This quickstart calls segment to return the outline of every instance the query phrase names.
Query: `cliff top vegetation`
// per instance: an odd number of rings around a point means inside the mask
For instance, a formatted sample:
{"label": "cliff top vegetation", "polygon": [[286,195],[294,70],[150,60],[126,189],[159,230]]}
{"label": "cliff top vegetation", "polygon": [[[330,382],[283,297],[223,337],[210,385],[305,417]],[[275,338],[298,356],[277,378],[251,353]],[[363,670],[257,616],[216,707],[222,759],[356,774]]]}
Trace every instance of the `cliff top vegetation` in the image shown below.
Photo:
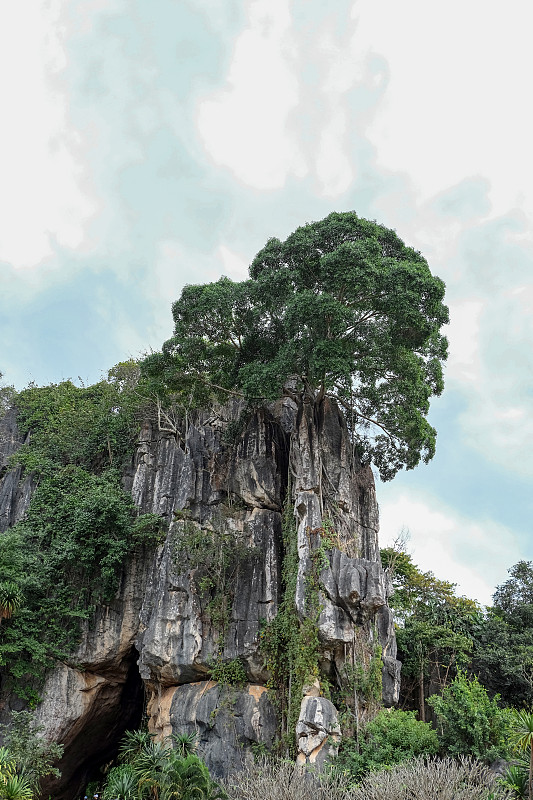
{"label": "cliff top vegetation", "polygon": [[443,392],[442,364],[447,354],[447,341],[439,330],[448,320],[448,308],[443,304],[444,282],[432,275],[422,254],[405,245],[392,230],[358,217],[354,212],[333,213],[321,221],[301,226],[283,242],[272,237],[252,261],[249,280],[234,282],[225,277],[211,284],[186,286],[173,307],[174,335],[163,344],[162,352],[149,355],[143,363],[143,373],[168,391],[180,391],[200,405],[215,395],[223,399],[235,393],[253,402],[276,399],[288,379],[295,379],[299,390],[309,400],[318,404],[327,394],[341,403],[362,461],[375,463],[383,480],[391,479],[400,468],[413,468],[422,460],[427,463],[435,453],[436,430],[428,423],[429,397]]}

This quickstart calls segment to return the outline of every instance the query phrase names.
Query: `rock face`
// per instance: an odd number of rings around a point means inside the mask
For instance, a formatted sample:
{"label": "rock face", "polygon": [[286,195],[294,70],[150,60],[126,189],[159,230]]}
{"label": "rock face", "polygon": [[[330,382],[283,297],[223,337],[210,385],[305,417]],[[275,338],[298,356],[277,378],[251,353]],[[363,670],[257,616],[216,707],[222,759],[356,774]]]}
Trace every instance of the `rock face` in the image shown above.
{"label": "rock face", "polygon": [[337,710],[333,704],[324,697],[307,695],[302,702],[299,719],[296,728],[298,755],[297,761],[302,764],[309,763],[317,767],[322,767],[326,761],[336,755],[338,750],[337,744],[341,738],[341,730],[338,718]]}
{"label": "rock face", "polygon": [[3,532],[22,519],[28,507],[34,487],[34,483],[31,476],[23,478],[21,466],[14,469],[8,469],[10,458],[23,443],[23,439],[18,430],[16,422],[16,410],[11,408],[0,422],[0,532]]}
{"label": "rock face", "polygon": [[[387,604],[388,582],[379,562],[377,506],[372,471],[357,461],[343,416],[335,404],[327,399],[318,407],[288,393],[277,403],[244,419],[238,404],[200,416],[178,435],[159,431],[153,423],[143,425],[134,461],[123,482],[141,511],[159,514],[169,523],[165,544],[125,564],[120,588],[112,606],[98,609],[71,664],[61,664],[49,675],[37,714],[48,736],[65,743],[62,783],[44,788],[59,800],[76,796],[91,769],[111,757],[120,735],[146,711],[150,730],[160,736],[196,731],[201,755],[217,776],[240,767],[251,754],[252,746],[271,747],[279,724],[267,685],[269,676],[260,647],[260,630],[276,617],[284,592],[282,514],[288,503],[293,508],[298,557],[295,603],[301,621],[307,614],[306,595],[318,548],[321,552],[318,627],[321,672],[337,682],[357,663],[364,668],[379,643],[383,656],[383,696],[389,706],[398,699],[399,673],[392,620]],[[320,694],[320,684],[303,697],[296,733],[300,761],[324,762],[341,738],[336,708]],[[15,470],[4,474],[0,483],[0,531],[23,517],[31,497],[32,481]],[[6,458],[21,444],[13,414],[0,432]],[[4,693],[0,700],[4,715],[17,702]],[[242,430],[230,442],[231,428]]]}

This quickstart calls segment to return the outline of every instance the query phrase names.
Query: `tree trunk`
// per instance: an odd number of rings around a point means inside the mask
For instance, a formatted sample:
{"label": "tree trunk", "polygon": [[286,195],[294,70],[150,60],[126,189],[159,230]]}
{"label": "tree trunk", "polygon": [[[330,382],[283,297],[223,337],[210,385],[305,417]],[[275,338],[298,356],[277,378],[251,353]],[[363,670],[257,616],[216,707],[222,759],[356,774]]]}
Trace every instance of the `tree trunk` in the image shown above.
{"label": "tree trunk", "polygon": [[425,722],[425,696],[424,677],[424,673],[423,666],[421,666],[419,678],[419,717],[420,721]]}

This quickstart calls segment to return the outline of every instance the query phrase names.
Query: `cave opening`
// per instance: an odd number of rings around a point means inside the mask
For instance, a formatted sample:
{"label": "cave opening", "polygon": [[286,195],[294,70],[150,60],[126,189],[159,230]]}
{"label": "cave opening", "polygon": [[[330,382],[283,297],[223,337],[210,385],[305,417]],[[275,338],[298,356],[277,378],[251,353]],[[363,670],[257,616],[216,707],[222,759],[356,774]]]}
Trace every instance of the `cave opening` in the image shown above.
{"label": "cave opening", "polygon": [[41,788],[41,797],[52,797],[56,800],[76,800],[85,796],[87,784],[92,783],[101,790],[105,777],[105,773],[117,756],[120,742],[126,730],[135,730],[141,726],[145,709],[145,694],[137,663],[139,653],[134,649],[126,663],[120,665],[120,672],[101,669],[96,676],[100,681],[93,690],[97,693],[81,723],[75,726],[68,741],[64,742],[64,752],[60,763],[61,779],[44,778]]}

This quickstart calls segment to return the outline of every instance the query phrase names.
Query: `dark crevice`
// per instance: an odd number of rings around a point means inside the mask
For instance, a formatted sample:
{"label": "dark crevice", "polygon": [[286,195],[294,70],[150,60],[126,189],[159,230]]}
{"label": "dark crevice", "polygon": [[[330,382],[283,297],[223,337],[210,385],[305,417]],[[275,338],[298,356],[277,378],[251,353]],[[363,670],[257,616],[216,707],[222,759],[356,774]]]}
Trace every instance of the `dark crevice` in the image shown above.
{"label": "dark crevice", "polygon": [[41,789],[41,798],[52,797],[56,800],[73,800],[83,795],[87,782],[103,778],[102,769],[116,758],[120,741],[125,731],[140,728],[144,710],[144,685],[140,677],[137,664],[138,654],[134,649],[129,660],[129,670],[123,683],[111,677],[104,687],[93,691],[99,691],[98,699],[87,715],[82,729],[73,733],[64,744],[64,753],[60,765],[62,773],[61,779],[44,779]]}

